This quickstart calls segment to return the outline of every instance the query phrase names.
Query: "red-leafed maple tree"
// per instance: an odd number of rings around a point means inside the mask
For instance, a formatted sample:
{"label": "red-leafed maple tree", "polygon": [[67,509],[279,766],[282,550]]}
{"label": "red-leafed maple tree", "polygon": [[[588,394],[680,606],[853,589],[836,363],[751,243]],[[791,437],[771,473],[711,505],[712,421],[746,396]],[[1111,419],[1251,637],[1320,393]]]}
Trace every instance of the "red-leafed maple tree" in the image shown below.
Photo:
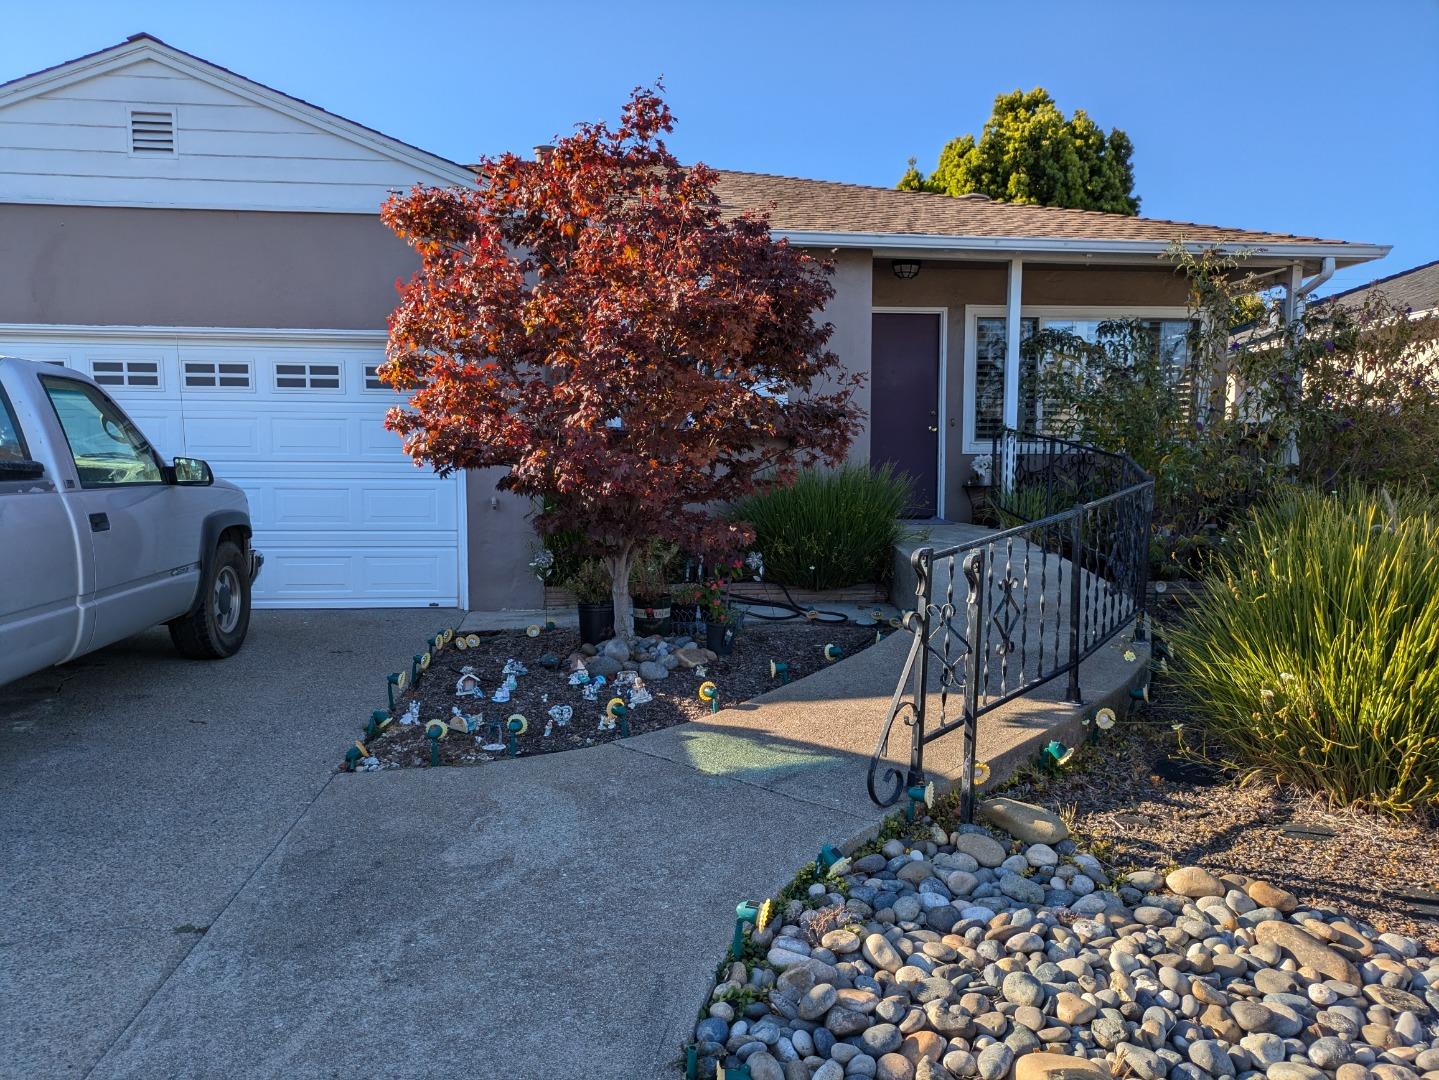
{"label": "red-leafed maple tree", "polygon": [[771,236],[766,216],[722,214],[711,168],[681,165],[662,142],[674,119],[658,92],[636,89],[617,127],[588,123],[533,162],[508,154],[481,162],[473,190],[420,188],[390,197],[382,211],[383,221],[416,249],[423,261],[390,319],[388,357],[380,377],[412,395],[408,408],[392,409],[386,425],[401,434],[412,457],[444,474],[460,468],[508,467],[499,487],[544,501],[535,521],[541,533],[578,527],[612,575],[617,633],[634,633],[628,581],[632,555],[648,537],[673,538],[693,550],[748,542],[753,535],[704,509],[789,478],[796,468],[842,457],[860,422],[852,397],[861,377],[846,373],[826,345],[833,327],[814,318],[833,294],[829,266]]}

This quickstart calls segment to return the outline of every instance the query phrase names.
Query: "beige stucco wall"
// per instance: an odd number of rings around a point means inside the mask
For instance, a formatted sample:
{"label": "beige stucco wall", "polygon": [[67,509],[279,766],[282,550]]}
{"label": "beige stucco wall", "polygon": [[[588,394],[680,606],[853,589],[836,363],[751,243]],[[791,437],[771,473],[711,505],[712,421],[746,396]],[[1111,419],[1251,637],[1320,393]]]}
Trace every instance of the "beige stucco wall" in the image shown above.
{"label": "beige stucco wall", "polygon": [[[874,290],[873,275],[874,261],[868,251],[843,251],[832,253],[816,251],[816,255],[831,260],[834,265],[833,283],[835,295],[819,316],[820,320],[829,322],[835,327],[828,347],[839,357],[847,372],[869,373],[871,368],[871,299]],[[871,450],[867,425],[849,449],[849,460],[857,462],[867,461]],[[867,380],[855,395],[856,404],[868,415],[870,403],[870,386]]]}
{"label": "beige stucco wall", "polygon": [[[1003,305],[1006,301],[1008,264],[948,263],[936,260],[923,262],[919,276],[905,281],[894,277],[888,258],[873,261],[873,307],[941,307],[947,311],[946,363],[947,369],[943,451],[946,463],[944,513],[949,520],[969,521],[971,509],[962,485],[970,478],[972,456],[963,452],[962,429],[964,387],[965,311],[966,305]],[[1065,267],[1034,264],[1023,267],[1021,306],[1070,306],[1108,308],[1185,306],[1187,295],[1187,281],[1170,267],[1142,268],[1087,266]]]}
{"label": "beige stucco wall", "polygon": [[87,325],[136,325],[383,330],[397,299],[394,283],[417,269],[415,254],[373,215],[280,213],[0,204],[0,322]]}

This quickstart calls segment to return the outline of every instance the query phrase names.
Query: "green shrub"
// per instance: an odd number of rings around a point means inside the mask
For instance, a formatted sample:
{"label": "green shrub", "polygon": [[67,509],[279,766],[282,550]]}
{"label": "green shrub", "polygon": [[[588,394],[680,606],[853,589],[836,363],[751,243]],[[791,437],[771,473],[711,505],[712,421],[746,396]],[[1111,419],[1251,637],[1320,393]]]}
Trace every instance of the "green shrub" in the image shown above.
{"label": "green shrub", "polygon": [[893,545],[904,536],[899,518],[910,502],[912,486],[908,478],[888,465],[876,467],[848,465],[833,471],[806,470],[791,485],[741,500],[731,511],[731,520],[747,522],[755,529],[754,548],[763,554],[767,579],[794,587],[827,589],[887,580],[890,574]]}
{"label": "green shrub", "polygon": [[1392,501],[1353,489],[1335,496],[1298,489],[1261,508],[1229,542],[1218,547],[1199,602],[1176,637],[1175,671],[1235,767],[1326,794],[1333,802],[1365,804],[1393,814],[1439,807],[1439,501],[1417,497]]}

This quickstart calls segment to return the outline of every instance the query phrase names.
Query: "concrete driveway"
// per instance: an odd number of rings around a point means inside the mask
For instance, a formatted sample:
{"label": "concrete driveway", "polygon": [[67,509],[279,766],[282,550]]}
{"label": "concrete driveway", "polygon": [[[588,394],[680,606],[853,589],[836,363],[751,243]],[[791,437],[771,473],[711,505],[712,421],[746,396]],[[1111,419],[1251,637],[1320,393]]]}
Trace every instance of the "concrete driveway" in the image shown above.
{"label": "concrete driveway", "polygon": [[[257,611],[245,649],[228,661],[207,663],[178,658],[163,628],[0,689],[0,997],[0,1078],[26,1080],[88,1074],[215,924],[328,783],[340,752],[383,698],[384,677],[457,613],[432,609],[309,612]],[[198,1074],[185,1067],[152,1077]]]}

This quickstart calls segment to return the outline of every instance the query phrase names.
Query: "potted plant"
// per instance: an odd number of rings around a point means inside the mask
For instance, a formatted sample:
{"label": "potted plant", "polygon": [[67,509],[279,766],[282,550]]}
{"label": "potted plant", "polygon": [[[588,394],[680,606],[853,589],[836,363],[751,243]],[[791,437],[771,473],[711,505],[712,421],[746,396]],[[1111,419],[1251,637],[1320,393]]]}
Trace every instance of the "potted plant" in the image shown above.
{"label": "potted plant", "polygon": [[671,606],[672,626],[675,633],[695,634],[702,617],[701,604],[702,585],[696,582],[686,582],[672,587],[671,594]]}
{"label": "potted plant", "polygon": [[564,586],[575,595],[578,605],[579,628],[581,643],[598,644],[614,635],[614,612],[611,583],[607,570],[598,559],[587,558],[580,561],[574,570],[563,582]]}
{"label": "potted plant", "polygon": [[736,558],[733,566],[724,568],[702,586],[699,592],[699,604],[706,627],[706,647],[720,657],[732,654],[734,640],[743,614],[731,603],[729,591],[730,582],[738,575],[742,565]]}
{"label": "potted plant", "polygon": [[677,545],[660,541],[650,541],[635,560],[631,570],[630,589],[633,599],[636,634],[642,636],[655,634],[666,635],[672,633],[670,567],[678,551]]}

